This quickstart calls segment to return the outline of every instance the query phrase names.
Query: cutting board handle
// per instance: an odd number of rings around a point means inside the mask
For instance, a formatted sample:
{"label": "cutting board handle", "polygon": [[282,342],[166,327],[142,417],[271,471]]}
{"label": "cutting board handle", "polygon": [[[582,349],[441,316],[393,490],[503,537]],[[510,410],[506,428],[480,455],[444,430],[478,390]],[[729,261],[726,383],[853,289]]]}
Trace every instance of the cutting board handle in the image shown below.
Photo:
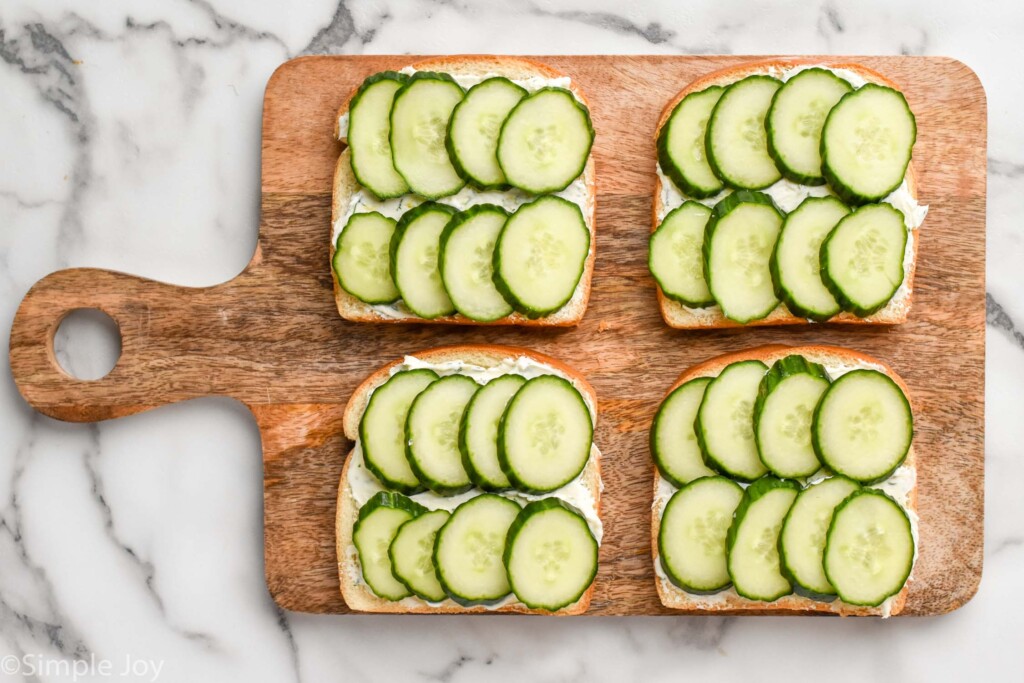
{"label": "cutting board handle", "polygon": [[[14,380],[26,402],[43,413],[63,421],[90,422],[132,414],[164,404],[211,394],[227,393],[225,388],[238,378],[238,364],[232,363],[230,317],[222,287],[192,288],[175,286],[117,272],[87,268],[58,271],[38,281],[24,297],[15,316],[10,337],[10,364]],[[101,379],[84,380],[73,377],[60,366],[54,354],[53,337],[64,316],[77,309],[99,309],[117,322],[121,337],[121,355],[113,369]]]}

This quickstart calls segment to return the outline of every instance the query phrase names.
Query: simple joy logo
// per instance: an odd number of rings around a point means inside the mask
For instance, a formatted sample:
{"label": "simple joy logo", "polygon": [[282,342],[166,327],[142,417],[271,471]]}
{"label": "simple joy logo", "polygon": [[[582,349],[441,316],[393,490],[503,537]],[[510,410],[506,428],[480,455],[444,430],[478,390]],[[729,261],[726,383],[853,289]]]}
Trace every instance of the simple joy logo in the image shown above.
{"label": "simple joy logo", "polygon": [[107,678],[116,680],[157,682],[162,672],[165,662],[161,660],[137,658],[127,655],[122,659],[114,660],[102,658],[92,654],[85,658],[77,659],[54,658],[43,655],[30,653],[21,655],[8,655],[0,658],[0,675],[75,682],[86,679]]}

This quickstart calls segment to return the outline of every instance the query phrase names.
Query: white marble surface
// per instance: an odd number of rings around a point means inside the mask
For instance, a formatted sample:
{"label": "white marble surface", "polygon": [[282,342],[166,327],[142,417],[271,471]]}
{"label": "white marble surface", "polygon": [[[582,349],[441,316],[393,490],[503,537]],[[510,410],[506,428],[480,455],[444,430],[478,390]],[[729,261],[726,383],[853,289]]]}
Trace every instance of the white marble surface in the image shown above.
{"label": "white marble surface", "polygon": [[[1024,210],[1024,82],[1019,75],[1024,12],[1019,2],[967,3],[884,1],[844,4],[794,0],[769,10],[749,0],[631,3],[622,0],[375,2],[212,0],[150,2],[5,0],[0,7],[0,331],[3,348],[17,303],[32,283],[54,269],[82,265],[115,268],[178,284],[207,285],[233,277],[251,257],[257,232],[260,104],[266,80],[276,65],[299,54],[376,52],[645,53],[811,53],[951,55],[977,70],[989,96],[987,464],[985,574],[978,597],[953,615],[930,619],[868,620],[681,618],[548,620],[440,618],[428,624],[424,619],[310,617],[280,612],[270,601],[263,583],[259,438],[250,415],[231,401],[202,400],[96,426],[65,425],[34,414],[18,397],[5,366],[0,392],[0,680],[73,680],[75,659],[84,680],[255,681],[358,681],[386,673],[400,680],[476,681],[485,676],[508,680],[701,680],[799,679],[934,681],[945,680],[1024,681],[1024,505],[1021,501],[1024,383],[1024,230],[1019,219]],[[61,346],[61,357],[77,372],[95,371],[112,350]],[[138,675],[120,676],[128,658]]]}

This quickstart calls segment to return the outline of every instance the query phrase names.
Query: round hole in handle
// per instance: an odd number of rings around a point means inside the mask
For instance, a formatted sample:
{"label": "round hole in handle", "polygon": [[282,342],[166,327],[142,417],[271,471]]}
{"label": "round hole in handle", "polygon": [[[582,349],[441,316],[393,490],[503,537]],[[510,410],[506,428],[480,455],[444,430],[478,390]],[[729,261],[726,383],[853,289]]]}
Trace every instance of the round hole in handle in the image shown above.
{"label": "round hole in handle", "polygon": [[103,378],[113,369],[121,355],[121,335],[119,327],[115,320],[99,309],[84,308],[71,310],[60,322],[54,334],[53,343],[54,355],[62,369],[72,377],[82,380],[97,380]]}

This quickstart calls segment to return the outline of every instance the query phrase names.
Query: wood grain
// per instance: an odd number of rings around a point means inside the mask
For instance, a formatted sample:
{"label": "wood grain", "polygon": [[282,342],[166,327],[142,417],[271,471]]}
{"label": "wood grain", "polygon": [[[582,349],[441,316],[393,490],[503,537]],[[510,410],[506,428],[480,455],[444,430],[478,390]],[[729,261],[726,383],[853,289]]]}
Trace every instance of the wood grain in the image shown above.
{"label": "wood grain", "polygon": [[[645,261],[655,164],[652,133],[663,105],[693,78],[752,58],[664,56],[563,56],[537,58],[571,75],[591,98],[598,172],[597,263],[590,307],[581,326],[570,330],[368,325],[342,322],[334,307],[328,257],[331,174],[339,148],[331,136],[335,111],[354,86],[370,73],[415,62],[412,56],[301,57],[278,68],[267,86],[263,118],[262,210],[258,248],[248,268],[230,283],[194,290],[99,270],[79,269],[56,272],[37,283],[21,303],[12,329],[10,359],[14,378],[25,400],[43,413],[66,421],[93,421],[128,415],[164,404],[212,394],[233,396],[250,407],[261,429],[265,468],[265,560],[268,589],[282,607],[306,612],[346,612],[336,579],[333,534],[335,490],[349,444],[341,434],[341,411],[354,386],[378,367],[410,351],[442,344],[486,342],[526,346],[562,359],[582,371],[596,387],[601,404],[597,440],[605,455],[605,538],[591,615],[666,614],[656,597],[648,536],[651,478],[646,432],[659,399],[682,369],[718,354],[768,343],[840,345],[866,352],[892,365],[911,386],[917,409],[921,530],[920,556],[905,615],[941,614],[960,606],[976,592],[982,569],[986,104],[980,81],[965,65],[947,58],[831,58],[864,63],[900,83],[918,119],[919,199],[932,207],[922,230],[914,307],[907,325],[862,329],[828,325],[687,332],[671,330],[663,324]],[[72,309],[101,308],[119,322],[123,355],[109,376],[97,381],[78,381],[61,371],[53,356],[53,334],[61,318]]]}

